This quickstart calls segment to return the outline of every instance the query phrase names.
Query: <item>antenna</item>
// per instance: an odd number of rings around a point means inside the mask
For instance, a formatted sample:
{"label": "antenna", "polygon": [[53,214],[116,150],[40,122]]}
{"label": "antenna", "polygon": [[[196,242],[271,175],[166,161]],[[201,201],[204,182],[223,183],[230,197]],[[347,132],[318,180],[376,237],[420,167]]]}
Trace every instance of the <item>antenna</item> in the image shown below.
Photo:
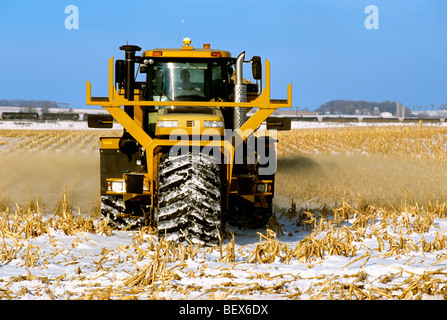
{"label": "antenna", "polygon": [[179,33],[177,40],[176,47],[178,47],[178,45],[182,32],[184,21],[184,19],[182,19],[181,25]]}

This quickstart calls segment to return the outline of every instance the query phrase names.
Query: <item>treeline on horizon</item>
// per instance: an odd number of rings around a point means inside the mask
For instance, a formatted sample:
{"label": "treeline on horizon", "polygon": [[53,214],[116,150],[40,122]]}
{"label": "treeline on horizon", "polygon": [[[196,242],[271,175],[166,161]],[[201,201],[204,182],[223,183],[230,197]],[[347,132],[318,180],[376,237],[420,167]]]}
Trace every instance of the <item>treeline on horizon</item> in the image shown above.
{"label": "treeline on horizon", "polygon": [[4,106],[23,107],[27,107],[48,108],[55,108],[59,107],[58,103],[54,101],[44,100],[34,100],[14,99],[0,99],[0,106]]}
{"label": "treeline on horizon", "polygon": [[[373,114],[375,108],[379,108],[378,109],[380,113],[387,112],[394,114],[396,113],[397,102],[393,101],[373,102],[366,101],[362,100],[332,100],[322,105],[317,109],[315,111],[322,113],[338,114],[336,113],[344,114],[363,114],[368,113]],[[405,107],[405,113],[410,115],[411,110]]]}
{"label": "treeline on horizon", "polygon": [[[398,102],[393,101],[373,102],[362,100],[333,100],[325,103],[315,110],[316,112],[323,113],[338,114],[336,113],[347,114],[356,114],[356,112],[363,114],[368,113],[373,114],[375,108],[377,107],[381,113],[384,112],[388,112],[392,114],[396,114],[396,108]],[[435,103],[428,106],[421,106],[417,105],[409,107],[405,105],[405,114],[410,115],[414,111],[418,111],[443,110],[447,110],[447,103],[439,105],[436,109]]]}
{"label": "treeline on horizon", "polygon": [[[314,111],[321,113],[327,113],[334,114],[338,113],[345,114],[356,114],[357,109],[359,113],[373,113],[376,106],[381,113],[384,112],[389,112],[395,115],[397,102],[393,101],[373,102],[362,100],[333,100],[324,103]],[[56,108],[60,107],[56,101],[44,100],[7,99],[0,99],[0,106],[7,106],[29,108],[33,108],[33,107],[46,109],[49,108]],[[405,113],[409,115],[412,111],[423,110],[427,111],[436,109],[436,106],[433,104],[429,106],[412,106],[411,109],[405,106]],[[447,110],[447,102],[438,106],[437,110]]]}

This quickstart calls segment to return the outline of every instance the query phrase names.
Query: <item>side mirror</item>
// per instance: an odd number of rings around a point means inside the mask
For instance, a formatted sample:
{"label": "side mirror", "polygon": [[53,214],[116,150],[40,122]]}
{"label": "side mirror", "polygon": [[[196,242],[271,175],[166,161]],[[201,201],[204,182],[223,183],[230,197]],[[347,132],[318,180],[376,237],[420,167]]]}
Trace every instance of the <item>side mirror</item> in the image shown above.
{"label": "side mirror", "polygon": [[254,56],[251,60],[252,66],[252,70],[253,78],[256,80],[262,80],[262,66],[261,57],[257,56]]}
{"label": "side mirror", "polygon": [[123,60],[116,60],[115,65],[115,83],[120,83],[120,84],[124,83],[125,79],[125,61]]}
{"label": "side mirror", "polygon": [[291,130],[291,120],[292,119],[288,118],[270,117],[266,119],[267,123],[267,129],[286,130]]}
{"label": "side mirror", "polygon": [[139,65],[140,71],[140,73],[147,73],[147,65],[143,63]]}
{"label": "side mirror", "polygon": [[87,119],[88,121],[88,127],[91,128],[113,128],[113,118],[111,115],[93,114],[89,114]]}

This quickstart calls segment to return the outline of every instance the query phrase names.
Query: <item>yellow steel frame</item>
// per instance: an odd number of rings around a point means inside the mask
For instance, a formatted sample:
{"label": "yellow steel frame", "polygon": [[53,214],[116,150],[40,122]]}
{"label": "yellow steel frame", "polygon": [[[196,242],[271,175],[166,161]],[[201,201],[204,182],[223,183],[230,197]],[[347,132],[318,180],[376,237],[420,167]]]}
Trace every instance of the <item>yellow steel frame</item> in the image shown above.
{"label": "yellow steel frame", "polygon": [[121,107],[124,106],[189,106],[222,107],[245,107],[249,109],[254,108],[259,108],[240,128],[233,133],[233,136],[241,137],[234,140],[239,143],[246,139],[253,132],[278,108],[292,108],[292,83],[287,86],[287,101],[281,100],[270,101],[270,62],[265,59],[265,86],[260,96],[249,102],[236,102],[166,101],[130,101],[124,98],[124,95],[118,94],[114,84],[114,58],[112,57],[109,62],[108,97],[91,97],[91,85],[89,81],[86,82],[86,105],[100,105],[106,109],[146,150],[147,160],[148,176],[150,183],[151,194],[154,195],[154,182],[155,177],[154,170],[154,163],[155,151],[157,147],[166,146],[192,146],[197,145],[223,148],[226,159],[229,159],[228,181],[231,181],[233,163],[234,151],[237,146],[226,140],[220,141],[174,141],[162,139],[152,138],[144,131],[142,127],[131,118]]}

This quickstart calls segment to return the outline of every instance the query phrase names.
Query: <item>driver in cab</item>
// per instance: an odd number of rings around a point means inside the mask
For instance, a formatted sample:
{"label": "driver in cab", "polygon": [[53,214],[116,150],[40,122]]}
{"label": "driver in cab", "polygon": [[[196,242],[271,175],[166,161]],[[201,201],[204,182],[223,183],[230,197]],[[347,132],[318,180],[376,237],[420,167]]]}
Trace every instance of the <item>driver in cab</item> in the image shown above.
{"label": "driver in cab", "polygon": [[190,73],[188,69],[181,69],[180,78],[182,83],[181,88],[181,90],[178,95],[180,96],[195,95],[203,97],[205,97],[204,93],[201,90],[190,83]]}

